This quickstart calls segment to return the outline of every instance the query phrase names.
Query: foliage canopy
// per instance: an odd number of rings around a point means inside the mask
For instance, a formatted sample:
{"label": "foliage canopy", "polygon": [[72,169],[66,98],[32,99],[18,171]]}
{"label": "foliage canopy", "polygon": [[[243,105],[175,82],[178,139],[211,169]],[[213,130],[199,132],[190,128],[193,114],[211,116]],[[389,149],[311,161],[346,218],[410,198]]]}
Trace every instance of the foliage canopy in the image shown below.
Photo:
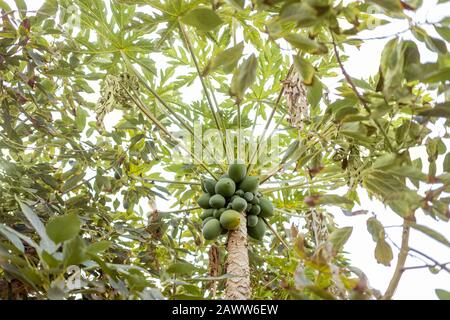
{"label": "foliage canopy", "polygon": [[[271,220],[270,235],[249,247],[252,293],[254,299],[356,299],[391,298],[400,278],[408,251],[409,228],[422,232],[449,247],[447,238],[417,221],[423,214],[444,222],[449,220],[450,155],[444,143],[450,118],[450,55],[446,49],[450,36],[450,18],[434,22],[416,22],[412,17],[422,1],[377,0],[361,1],[305,0],[301,1],[185,0],[46,0],[37,12],[27,11],[26,1],[15,0],[16,8],[1,0],[2,18],[0,49],[0,298],[99,299],[220,298],[228,275],[222,270],[226,255],[222,239],[212,244],[202,238],[200,214],[195,201],[202,192],[199,179],[218,177],[237,150],[227,150],[226,156],[211,164],[198,157],[189,163],[173,162],[173,150],[178,141],[173,132],[183,129],[192,134],[199,121],[204,130],[246,129],[262,139],[277,136],[282,153],[278,163],[251,162],[253,154],[246,154],[250,172],[263,177],[262,192],[273,201],[276,214]],[[357,188],[382,201],[404,220],[404,235],[396,270],[386,295],[370,287],[364,272],[352,266],[341,250],[353,231],[350,227],[338,228],[327,208],[338,205],[347,214],[368,214],[367,228],[376,243],[374,262],[390,265],[395,251],[386,238],[386,231],[375,215],[351,209],[359,202]],[[356,79],[346,71],[346,50],[370,41],[359,34],[398,19],[408,20],[409,30],[393,35],[382,51],[379,72],[367,79]],[[425,146],[429,163],[411,159],[410,149]],[[80,271],[81,284],[77,287],[67,286],[67,274]],[[431,62],[420,60],[423,49],[433,51],[437,58]],[[444,125],[444,135],[430,135],[432,124]],[[173,204],[173,211],[156,210],[161,201]],[[120,116],[120,121],[109,127],[110,112]],[[325,82],[339,78],[339,85],[331,91]],[[448,272],[447,266],[434,262],[434,270]],[[243,136],[239,146],[248,143],[248,136]],[[404,39],[407,32],[414,40]],[[432,27],[438,36],[429,34]]]}

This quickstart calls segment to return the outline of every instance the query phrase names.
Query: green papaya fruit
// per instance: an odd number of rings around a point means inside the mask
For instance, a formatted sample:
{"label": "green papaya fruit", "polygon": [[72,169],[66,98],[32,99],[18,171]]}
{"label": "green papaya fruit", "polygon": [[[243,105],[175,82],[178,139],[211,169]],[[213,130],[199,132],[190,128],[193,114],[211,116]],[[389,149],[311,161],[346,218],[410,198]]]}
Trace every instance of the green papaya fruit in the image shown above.
{"label": "green papaya fruit", "polygon": [[256,192],[258,188],[259,184],[259,178],[254,176],[246,176],[243,181],[240,183],[239,188],[246,192]]}
{"label": "green papaya fruit", "polygon": [[215,217],[213,218],[220,219],[221,214],[225,211],[226,211],[226,208],[219,208],[221,209],[216,209],[216,211],[215,211],[213,216]]}
{"label": "green papaya fruit", "polygon": [[202,183],[202,190],[203,188],[205,192],[211,194],[209,195],[213,195],[215,194],[215,190],[216,180],[212,179],[204,179]]}
{"label": "green papaya fruit", "polygon": [[254,215],[250,215],[248,216],[247,217],[247,226],[250,227],[255,227],[257,224],[259,220],[258,216]]}
{"label": "green papaya fruit", "polygon": [[264,222],[261,218],[258,217],[258,221],[256,225],[253,227],[248,227],[247,229],[248,235],[257,240],[262,240],[263,236],[264,237],[266,230],[266,226]]}
{"label": "green papaya fruit", "polygon": [[236,186],[233,180],[229,178],[222,178],[216,183],[215,188],[215,193],[218,194],[222,195],[223,197],[228,198],[234,195],[236,188]]}
{"label": "green papaya fruit", "polygon": [[236,197],[232,202],[232,209],[237,211],[239,212],[243,212],[247,207],[247,203],[244,198]]}
{"label": "green papaya fruit", "polygon": [[247,202],[252,203],[254,196],[252,192],[245,192],[244,194],[244,198]]}
{"label": "green papaya fruit", "polygon": [[212,217],[213,215],[213,213],[214,209],[204,209],[201,215],[200,216],[201,219],[204,220],[209,217]]}
{"label": "green papaya fruit", "polygon": [[201,208],[205,209],[209,209],[210,207],[209,201],[210,199],[210,194],[206,193],[202,195],[197,199],[197,203]]}
{"label": "green papaya fruit", "polygon": [[243,197],[245,193],[243,190],[239,189],[237,191],[236,189],[235,195],[237,195],[241,197]]}
{"label": "green papaya fruit", "polygon": [[245,212],[249,213],[251,210],[253,205],[251,203],[247,203],[247,206]]}
{"label": "green papaya fruit", "polygon": [[274,208],[272,202],[266,198],[260,198],[260,205],[261,209],[260,216],[266,218],[268,218],[274,215],[273,212],[274,212]]}
{"label": "green papaya fruit", "polygon": [[220,223],[222,227],[228,230],[232,230],[236,229],[239,225],[240,221],[240,213],[234,210],[227,210],[221,214],[220,219]]}
{"label": "green papaya fruit", "polygon": [[213,216],[209,216],[211,217],[208,217],[204,220],[202,222],[202,227],[209,221],[215,218]]}
{"label": "green papaya fruit", "polygon": [[228,176],[236,183],[240,183],[245,177],[247,172],[245,164],[233,163],[235,164],[231,164],[228,169]]}
{"label": "green papaya fruit", "polygon": [[236,195],[234,195],[230,198],[230,202],[231,202],[235,201],[233,200],[240,197],[239,196],[235,194]]}
{"label": "green papaya fruit", "polygon": [[224,207],[226,202],[225,198],[221,195],[220,194],[216,194],[212,196],[211,196],[209,200],[209,205],[213,208],[219,209]]}
{"label": "green papaya fruit", "polygon": [[250,202],[255,205],[259,205],[260,201],[258,197],[254,196],[252,200]]}
{"label": "green papaya fruit", "polygon": [[212,218],[203,225],[202,231],[203,235],[206,240],[213,240],[215,239],[220,235],[222,231],[221,224],[217,219]]}
{"label": "green papaya fruit", "polygon": [[252,207],[249,213],[249,215],[259,215],[261,211],[261,207],[258,205],[252,205]]}

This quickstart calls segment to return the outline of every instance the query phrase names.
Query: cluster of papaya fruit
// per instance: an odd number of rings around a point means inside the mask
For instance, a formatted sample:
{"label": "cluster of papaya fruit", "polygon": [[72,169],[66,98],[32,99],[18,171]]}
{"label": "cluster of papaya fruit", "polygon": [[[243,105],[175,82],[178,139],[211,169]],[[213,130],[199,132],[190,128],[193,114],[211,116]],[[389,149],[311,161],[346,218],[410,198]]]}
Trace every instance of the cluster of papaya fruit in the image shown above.
{"label": "cluster of papaya fruit", "polygon": [[270,200],[264,198],[258,190],[259,184],[259,178],[254,176],[247,176],[247,172],[245,164],[235,163],[229,166],[227,175],[225,174],[217,181],[213,179],[206,179],[202,181],[202,189],[204,192],[197,200],[198,205],[204,209],[200,217],[203,221],[202,233],[205,239],[209,240],[213,240],[222,234],[226,234],[230,230],[234,230],[239,227],[241,219],[241,214],[245,213],[247,218],[247,233],[254,239],[261,240],[265,234],[266,228],[265,221],[261,218],[270,218],[273,214],[273,206]]}

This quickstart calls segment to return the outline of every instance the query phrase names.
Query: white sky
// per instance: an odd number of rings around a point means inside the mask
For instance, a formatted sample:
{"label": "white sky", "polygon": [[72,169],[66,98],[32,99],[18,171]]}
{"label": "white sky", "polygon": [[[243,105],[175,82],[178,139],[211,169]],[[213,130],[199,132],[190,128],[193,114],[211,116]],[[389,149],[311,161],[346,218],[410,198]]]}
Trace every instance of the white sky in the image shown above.
{"label": "white sky", "polygon": [[[377,264],[374,255],[375,244],[366,228],[366,221],[369,216],[363,215],[352,217],[345,216],[336,208],[330,208],[330,212],[334,213],[336,221],[340,227],[353,226],[353,233],[345,248],[353,265],[363,270],[368,276],[371,286],[384,292],[394,271],[398,250],[394,248],[394,259],[389,267]],[[434,275],[426,269],[418,269],[405,272],[395,295],[394,299],[436,299],[435,288],[441,288],[450,291],[450,276],[444,272]],[[345,64],[347,70],[354,78],[366,78],[377,73],[381,52],[385,44],[389,39],[367,41],[358,49],[351,47],[346,47],[346,54],[351,57]],[[426,253],[442,263],[450,261],[450,250],[443,245],[418,232],[411,230],[410,246]],[[368,199],[364,192],[360,192],[361,208],[376,213],[377,217],[385,226],[399,225],[403,222],[400,217],[378,201],[372,201]],[[413,15],[413,20],[417,22],[429,21],[434,22],[450,12],[450,4],[436,6],[437,0],[424,0],[422,8]],[[373,31],[362,33],[361,37],[369,38],[382,35],[391,35],[408,27],[406,21],[395,21],[386,26],[380,27]],[[428,226],[444,235],[448,238],[450,234],[449,224],[441,222],[437,223],[429,217],[422,215],[418,215],[417,222]],[[388,228],[386,230],[389,236],[396,244],[400,246],[401,228]],[[435,54],[427,50],[424,46],[420,46],[423,61],[432,61],[436,58]],[[40,7],[42,0],[26,0],[29,10],[34,10]],[[406,266],[421,265],[425,263],[409,256]],[[421,149],[416,151],[414,156],[419,157],[426,163],[426,157]],[[159,209],[166,209],[170,205],[159,199],[157,203]],[[335,87],[336,83],[336,79],[324,81],[330,88]],[[187,101],[198,99],[198,91],[189,91],[194,93],[195,97],[186,97]],[[430,34],[436,35],[432,28],[426,28]],[[14,7],[14,0],[5,1]],[[407,33],[402,36],[411,39],[411,34]],[[450,149],[448,142],[446,146]]]}

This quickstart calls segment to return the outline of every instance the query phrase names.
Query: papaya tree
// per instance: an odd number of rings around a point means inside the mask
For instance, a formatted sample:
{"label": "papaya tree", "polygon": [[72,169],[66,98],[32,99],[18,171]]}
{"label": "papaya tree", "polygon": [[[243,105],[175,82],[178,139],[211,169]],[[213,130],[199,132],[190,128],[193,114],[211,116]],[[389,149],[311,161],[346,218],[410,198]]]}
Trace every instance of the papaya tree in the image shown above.
{"label": "papaya tree", "polygon": [[[447,150],[450,109],[450,57],[447,46],[450,36],[450,17],[432,21],[416,20],[423,1],[245,0],[88,0],[0,1],[2,19],[0,45],[0,298],[10,299],[392,299],[404,273],[413,268],[429,268],[433,273],[449,273],[448,263],[410,246],[415,231],[427,235],[447,251],[449,239],[423,222],[426,216],[445,224],[450,219],[450,155]],[[354,266],[343,248],[354,228],[336,224],[331,208],[340,208],[346,216],[364,215],[375,247],[373,262],[388,266],[398,257],[388,288],[373,288],[366,273]],[[366,61],[378,70],[365,79],[353,75],[349,66],[350,55],[367,42],[385,39],[380,61]],[[383,203],[392,214],[401,218],[401,244],[393,242],[381,220],[361,198],[361,193]],[[399,21],[408,27],[382,36],[366,36]],[[413,256],[424,260],[424,265],[407,266],[407,258]],[[444,11],[450,1],[439,0],[436,5]],[[440,298],[449,297],[445,287],[436,291]],[[433,60],[424,60],[424,55],[431,52]],[[420,148],[422,157],[413,156]]]}

